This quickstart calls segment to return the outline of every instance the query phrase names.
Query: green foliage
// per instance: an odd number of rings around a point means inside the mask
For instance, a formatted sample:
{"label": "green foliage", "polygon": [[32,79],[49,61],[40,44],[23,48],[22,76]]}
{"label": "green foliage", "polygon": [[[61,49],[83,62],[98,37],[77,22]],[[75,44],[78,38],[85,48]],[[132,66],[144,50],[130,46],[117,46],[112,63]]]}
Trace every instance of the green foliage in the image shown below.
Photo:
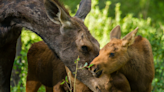
{"label": "green foliage", "polygon": [[64,79],[63,82],[61,84],[62,86],[65,82],[65,81]]}
{"label": "green foliage", "polygon": [[95,64],[91,64],[87,67],[89,68],[93,66]]}
{"label": "green foliage", "polygon": [[88,65],[88,63],[86,62],[83,67],[89,66]]}
{"label": "green foliage", "polygon": [[[142,13],[138,13],[137,14],[137,9],[132,11],[136,11],[136,12],[132,14],[131,12],[125,12],[124,8],[127,7],[128,3],[132,3],[136,2],[145,9],[146,0],[140,0],[138,3],[137,0],[132,1],[128,0],[127,5],[125,1],[123,4],[123,1],[119,0],[120,2],[121,3],[117,3],[112,0],[111,1],[116,4],[113,5],[110,1],[102,0],[101,2],[103,2],[104,6],[101,10],[99,7],[101,3],[100,2],[99,0],[92,0],[92,9],[91,11],[85,20],[85,23],[88,28],[93,36],[98,40],[101,46],[101,48],[110,41],[110,32],[116,25],[120,25],[121,27],[122,33],[122,37],[126,35],[128,33],[133,30],[137,27],[139,27],[138,35],[140,35],[143,37],[147,38],[150,42],[151,44],[154,57],[155,71],[155,77],[152,84],[153,90],[153,92],[163,92],[164,90],[164,40],[164,25],[163,21],[154,21],[156,17],[156,19],[157,19],[159,15],[154,12],[157,10],[152,10],[152,13],[146,15],[148,16],[144,17],[143,17]],[[22,36],[22,50],[21,54],[22,54],[21,58],[23,62],[19,65],[22,70],[21,75],[20,73],[21,79],[20,84],[23,84],[23,87],[19,85],[17,87],[13,87],[12,89],[13,91],[11,92],[23,92],[16,89],[22,90],[25,89],[25,85],[27,72],[27,57],[26,59],[27,52],[32,43],[42,40],[39,37],[32,33],[28,31],[23,31]],[[156,2],[158,6],[159,4],[159,10],[157,11],[162,11],[164,5],[159,2],[163,2],[162,1]],[[155,0],[150,1],[150,4],[154,2]],[[87,64],[83,66],[91,67],[92,66],[87,66]],[[133,9],[125,9],[129,11]],[[14,64],[18,64],[15,60]],[[137,19],[136,16],[140,16]],[[151,15],[149,18],[148,15]],[[148,6],[152,6],[154,5],[150,5]],[[135,5],[136,4],[132,5],[135,6]],[[154,7],[156,6],[155,4]],[[111,9],[116,9],[114,10]],[[108,16],[111,15],[110,17]]]}
{"label": "green foliage", "polygon": [[65,80],[63,78],[63,82],[60,84],[63,85],[66,81],[68,84],[68,77],[66,75]]}
{"label": "green foliage", "polygon": [[78,57],[74,62],[75,64],[79,61],[80,61],[79,55]]}
{"label": "green foliage", "polygon": [[[163,13],[164,5],[164,0],[125,0],[127,1],[123,0],[99,0],[97,6],[101,8],[99,9],[104,9],[107,1],[110,1],[111,2],[110,9],[107,11],[111,13],[107,16],[109,16],[113,18],[115,17],[115,6],[118,2],[119,3],[121,4],[120,9],[122,12],[121,17],[125,17],[126,15],[130,13],[134,15],[134,17],[143,17],[145,20],[148,16],[149,17],[151,18],[153,22],[158,21],[160,21],[164,23],[162,20],[164,20],[164,11]],[[72,0],[61,0],[61,2],[62,2],[68,6],[70,7],[68,7],[74,14],[76,11],[77,5],[77,3],[78,5],[81,0],[74,0],[72,3]],[[93,0],[91,1],[94,2]]]}

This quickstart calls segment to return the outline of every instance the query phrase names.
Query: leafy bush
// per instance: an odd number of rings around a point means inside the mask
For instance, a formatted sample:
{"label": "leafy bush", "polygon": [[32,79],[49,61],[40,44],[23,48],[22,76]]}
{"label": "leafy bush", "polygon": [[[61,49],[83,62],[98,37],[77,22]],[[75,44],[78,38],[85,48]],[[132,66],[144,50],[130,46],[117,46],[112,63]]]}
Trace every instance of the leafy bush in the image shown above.
{"label": "leafy bush", "polygon": [[[133,17],[133,14],[126,14],[126,16],[125,17],[121,17],[121,13],[120,8],[121,4],[119,3],[116,4],[115,9],[115,17],[108,17],[108,15],[110,15],[109,7],[111,4],[110,0],[106,2],[105,8],[101,9],[99,9],[98,4],[99,1],[97,0],[92,0],[92,9],[91,11],[85,20],[85,23],[93,36],[98,40],[101,45],[101,49],[107,42],[108,44],[110,36],[109,34],[112,29],[117,25],[120,25],[121,27],[122,32],[122,36],[124,36],[128,33],[133,30],[137,27],[139,27],[138,35],[140,35],[143,37],[147,38],[150,42],[151,43],[154,57],[155,71],[155,77],[152,84],[153,90],[153,92],[163,92],[164,90],[164,45],[164,24],[161,22],[152,22],[152,19],[149,17],[145,19],[141,18],[143,17],[137,18]],[[21,65],[20,63],[21,70],[22,68],[22,72],[20,75],[21,79],[20,84],[24,84],[23,85],[22,89],[25,89],[25,85],[27,72],[27,60],[26,55],[28,50],[32,43],[42,40],[40,38],[33,33],[27,31],[23,31],[22,36],[22,57],[21,57],[24,62],[23,61]],[[13,90],[18,89],[19,86],[17,87],[12,88],[13,92],[16,92]],[[41,91],[45,88],[41,88],[40,92],[43,92]],[[14,63],[17,64],[19,63]]]}

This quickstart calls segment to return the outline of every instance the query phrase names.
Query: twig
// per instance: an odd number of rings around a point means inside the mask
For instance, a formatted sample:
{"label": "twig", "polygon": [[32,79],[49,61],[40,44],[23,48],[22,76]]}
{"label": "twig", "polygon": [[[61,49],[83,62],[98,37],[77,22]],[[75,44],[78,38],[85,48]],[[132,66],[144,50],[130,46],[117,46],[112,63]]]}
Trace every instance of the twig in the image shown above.
{"label": "twig", "polygon": [[76,86],[75,88],[76,84],[76,79],[78,67],[78,63],[79,59],[78,61],[79,57],[78,55],[78,58],[76,62],[76,68],[74,81],[74,92],[76,92],[75,89],[76,91]]}

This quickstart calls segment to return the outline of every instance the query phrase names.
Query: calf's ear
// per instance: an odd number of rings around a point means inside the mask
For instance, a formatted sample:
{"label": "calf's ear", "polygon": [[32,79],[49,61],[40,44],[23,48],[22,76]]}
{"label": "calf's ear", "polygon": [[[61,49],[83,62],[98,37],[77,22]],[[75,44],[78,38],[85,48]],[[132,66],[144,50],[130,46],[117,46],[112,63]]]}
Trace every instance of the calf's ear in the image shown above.
{"label": "calf's ear", "polygon": [[114,27],[110,33],[110,40],[114,39],[112,38],[120,39],[121,37],[121,30],[119,25],[118,24],[115,28]]}
{"label": "calf's ear", "polygon": [[64,7],[60,7],[62,6],[59,2],[52,0],[44,0],[44,4],[48,18],[53,22],[57,24],[61,24],[63,26],[71,26],[71,22],[70,18],[71,18],[68,13]]}
{"label": "calf's ear", "polygon": [[136,29],[129,33],[123,38],[122,39],[122,46],[129,46],[133,44],[135,40],[135,37],[138,31],[138,26]]}
{"label": "calf's ear", "polygon": [[80,18],[83,22],[85,18],[90,11],[91,9],[91,0],[81,0],[78,11],[77,12],[75,16],[79,18]]}

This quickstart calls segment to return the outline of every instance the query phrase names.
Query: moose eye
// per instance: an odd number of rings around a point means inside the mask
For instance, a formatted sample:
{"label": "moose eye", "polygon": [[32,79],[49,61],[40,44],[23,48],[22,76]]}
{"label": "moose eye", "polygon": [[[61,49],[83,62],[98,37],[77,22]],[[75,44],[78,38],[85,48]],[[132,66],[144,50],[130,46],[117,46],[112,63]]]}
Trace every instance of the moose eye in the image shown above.
{"label": "moose eye", "polygon": [[115,54],[114,53],[110,53],[109,56],[110,57],[114,57]]}
{"label": "moose eye", "polygon": [[83,52],[88,52],[88,47],[86,46],[82,46],[81,48]]}

